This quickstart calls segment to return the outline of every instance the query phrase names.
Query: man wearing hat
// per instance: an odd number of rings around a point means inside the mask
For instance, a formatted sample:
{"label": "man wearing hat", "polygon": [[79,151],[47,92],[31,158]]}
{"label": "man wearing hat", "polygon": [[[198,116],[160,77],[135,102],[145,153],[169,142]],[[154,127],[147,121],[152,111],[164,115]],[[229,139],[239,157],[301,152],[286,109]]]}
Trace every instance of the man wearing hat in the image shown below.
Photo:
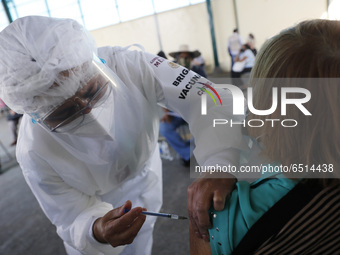
{"label": "man wearing hat", "polygon": [[179,50],[178,51],[169,53],[169,55],[175,59],[175,62],[189,69],[190,69],[203,77],[207,77],[207,76],[204,69],[204,60],[201,55],[201,54],[198,50],[192,51],[190,50],[188,45],[184,44],[183,44],[179,46]]}

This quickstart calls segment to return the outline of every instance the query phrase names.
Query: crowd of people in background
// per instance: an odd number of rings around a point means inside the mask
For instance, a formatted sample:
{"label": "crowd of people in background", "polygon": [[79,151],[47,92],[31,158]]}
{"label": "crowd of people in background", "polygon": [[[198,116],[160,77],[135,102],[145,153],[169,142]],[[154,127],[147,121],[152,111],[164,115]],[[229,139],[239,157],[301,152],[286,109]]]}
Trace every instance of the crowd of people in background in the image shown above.
{"label": "crowd of people in background", "polygon": [[[231,58],[231,74],[232,82],[243,90],[245,90],[248,86],[245,81],[241,78],[243,74],[251,72],[255,62],[255,57],[257,53],[255,37],[252,33],[249,33],[246,41],[243,40],[237,29],[233,29],[233,33],[228,39],[228,51]],[[169,144],[179,156],[181,161],[184,166],[189,166],[192,153],[190,150],[190,140],[183,139],[178,132],[180,126],[186,125],[186,122],[176,113],[164,108],[163,110],[163,114],[160,125],[160,135],[164,137]],[[172,57],[172,61],[181,65],[195,72],[203,77],[207,78],[207,74],[205,68],[205,61],[200,51],[198,50],[190,50],[189,45],[185,44],[182,44],[177,51],[171,52],[168,55]],[[166,59],[167,59],[166,53],[162,50],[157,53],[157,55]]]}
{"label": "crowd of people in background", "polygon": [[[246,41],[243,40],[237,29],[234,29],[233,34],[228,39],[228,51],[232,61],[231,68],[231,73],[232,83],[245,91],[248,86],[247,82],[242,78],[243,74],[250,74],[255,62],[255,57],[257,53],[255,37],[252,33],[249,33]],[[190,141],[182,138],[178,131],[181,126],[186,125],[186,122],[176,113],[164,108],[160,124],[160,135],[164,137],[169,144],[179,156],[181,161],[184,166],[190,166],[190,159],[192,154],[191,150]],[[191,50],[188,44],[182,44],[177,51],[175,51],[168,53],[174,63],[177,63],[195,72],[201,76],[207,78],[207,74],[205,68],[205,61],[200,51],[198,50]],[[167,59],[167,54],[162,50],[156,54],[165,59]]]}
{"label": "crowd of people in background", "polygon": [[246,42],[244,42],[237,28],[233,30],[233,34],[228,38],[227,50],[231,58],[231,75],[233,84],[238,86],[242,89],[246,89],[247,85],[240,79],[242,75],[246,73],[250,73],[254,65],[255,61],[255,57],[257,53],[255,38],[253,34],[249,32]]}

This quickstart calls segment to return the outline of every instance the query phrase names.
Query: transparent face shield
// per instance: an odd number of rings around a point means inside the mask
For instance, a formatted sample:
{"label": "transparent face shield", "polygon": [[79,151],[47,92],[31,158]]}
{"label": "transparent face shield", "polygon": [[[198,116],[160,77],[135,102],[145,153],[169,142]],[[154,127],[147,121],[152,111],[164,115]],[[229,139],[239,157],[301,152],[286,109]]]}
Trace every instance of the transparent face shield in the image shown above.
{"label": "transparent face shield", "polygon": [[[41,126],[48,131],[61,148],[63,148],[75,158],[86,164],[93,165],[102,171],[109,171],[106,175],[110,177],[103,181],[101,178],[100,182],[105,182],[110,187],[115,183],[120,183],[133,176],[144,167],[147,161],[155,150],[157,143],[158,127],[158,106],[150,103],[137,87],[132,84],[127,84],[105,64],[97,57],[78,68],[79,67],[66,71],[62,82],[58,80],[54,82],[60,86],[51,86],[40,94],[38,100],[42,99],[44,104],[39,110],[30,115]],[[51,97],[43,97],[43,92],[63,97],[56,103],[51,105],[46,103]],[[74,92],[62,93],[61,88],[74,86]],[[119,63],[122,59],[114,59]],[[56,164],[60,167],[57,160]]]}
{"label": "transparent face shield", "polygon": [[34,120],[46,129],[52,132],[63,133],[69,132],[74,130],[78,127],[87,123],[92,118],[87,118],[92,109],[100,107],[107,99],[111,93],[112,89],[117,87],[117,83],[106,66],[101,61],[101,60],[94,56],[92,63],[92,72],[95,74],[79,88],[74,95],[64,101],[56,107],[55,107],[40,118]]}

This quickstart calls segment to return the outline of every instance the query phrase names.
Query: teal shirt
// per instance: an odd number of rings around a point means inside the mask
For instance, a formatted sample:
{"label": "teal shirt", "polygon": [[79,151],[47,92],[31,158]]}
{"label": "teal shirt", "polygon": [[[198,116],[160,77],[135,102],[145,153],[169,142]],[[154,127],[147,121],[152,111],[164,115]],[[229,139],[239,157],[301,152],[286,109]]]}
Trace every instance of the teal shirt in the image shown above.
{"label": "teal shirt", "polygon": [[292,180],[285,178],[281,173],[272,178],[264,177],[259,179],[252,183],[244,181],[240,181],[236,184],[236,188],[232,193],[230,200],[227,201],[223,211],[210,211],[213,227],[209,230],[211,251],[213,255],[217,254],[230,255],[234,249],[239,244],[241,240],[256,221],[297,184],[297,181]]}

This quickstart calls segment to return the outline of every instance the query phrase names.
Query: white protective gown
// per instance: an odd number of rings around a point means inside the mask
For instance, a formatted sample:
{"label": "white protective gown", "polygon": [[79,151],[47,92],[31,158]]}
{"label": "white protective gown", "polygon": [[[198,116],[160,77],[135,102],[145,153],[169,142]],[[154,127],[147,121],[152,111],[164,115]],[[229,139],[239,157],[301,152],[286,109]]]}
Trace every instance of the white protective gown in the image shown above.
{"label": "white protective gown", "polygon": [[[151,254],[153,228],[156,217],[148,217],[133,244],[114,248],[109,245],[98,243],[92,236],[92,225],[95,219],[102,216],[112,209],[121,205],[128,199],[132,201],[133,207],[138,206],[146,207],[150,211],[159,211],[162,204],[162,169],[157,145],[158,125],[157,103],[179,113],[188,122],[191,131],[195,138],[196,148],[194,152],[198,162],[202,165],[211,163],[226,164],[233,161],[228,152],[229,148],[244,148],[240,127],[212,127],[212,118],[231,118],[239,120],[244,116],[232,117],[232,97],[228,90],[218,90],[224,106],[214,104],[208,100],[207,115],[201,116],[201,90],[196,88],[207,80],[188,70],[160,57],[140,51],[117,47],[98,48],[98,56],[105,60],[107,65],[121,80],[126,86],[135,100],[129,100],[114,112],[114,122],[117,127],[115,140],[113,141],[105,135],[103,139],[74,137],[67,134],[52,134],[33,122],[28,115],[24,116],[21,124],[17,150],[17,158],[26,180],[46,215],[57,228],[58,235],[63,239],[68,254]],[[127,148],[130,141],[135,148],[126,154]],[[126,160],[117,164],[119,157],[125,157]],[[137,164],[129,165],[129,159]],[[121,153],[120,146],[124,148]]]}

